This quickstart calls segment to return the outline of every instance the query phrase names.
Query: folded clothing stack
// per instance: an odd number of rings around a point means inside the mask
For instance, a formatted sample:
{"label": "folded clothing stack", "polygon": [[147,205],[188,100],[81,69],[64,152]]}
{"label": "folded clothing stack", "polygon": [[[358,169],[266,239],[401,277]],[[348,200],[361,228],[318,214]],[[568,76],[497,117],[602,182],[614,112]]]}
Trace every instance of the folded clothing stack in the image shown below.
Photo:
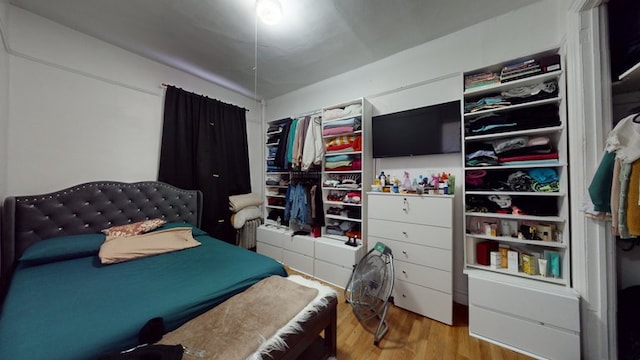
{"label": "folded clothing stack", "polygon": [[250,193],[246,194],[234,195],[229,196],[229,208],[233,213],[231,217],[231,222],[234,228],[238,229],[242,228],[247,221],[263,217],[262,216],[262,212],[258,206],[262,205],[263,199],[256,194]]}

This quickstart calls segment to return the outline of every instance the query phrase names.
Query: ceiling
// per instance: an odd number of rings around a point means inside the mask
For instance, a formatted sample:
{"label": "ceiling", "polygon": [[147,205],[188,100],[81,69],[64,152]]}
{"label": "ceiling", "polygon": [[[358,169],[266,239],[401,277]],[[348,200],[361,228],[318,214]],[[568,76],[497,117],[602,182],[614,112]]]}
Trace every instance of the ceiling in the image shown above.
{"label": "ceiling", "polygon": [[[270,99],[356,68],[496,16],[541,0],[280,0],[283,10],[283,20],[277,25],[256,24],[254,0],[11,0],[11,4],[138,54],[214,82],[253,98]],[[254,72],[257,57],[257,78]],[[256,56],[256,33],[258,38]]]}

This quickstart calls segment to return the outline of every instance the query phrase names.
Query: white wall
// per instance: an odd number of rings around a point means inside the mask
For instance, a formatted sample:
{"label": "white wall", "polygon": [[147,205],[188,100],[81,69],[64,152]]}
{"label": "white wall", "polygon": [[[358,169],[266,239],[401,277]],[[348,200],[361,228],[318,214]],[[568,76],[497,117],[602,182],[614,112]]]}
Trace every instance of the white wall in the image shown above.
{"label": "white wall", "polygon": [[[6,50],[4,42],[0,39],[0,200],[7,194],[7,164],[8,160],[7,149],[8,144],[9,102],[9,56]],[[8,7],[7,0],[0,0],[0,37],[6,39],[7,9]]]}
{"label": "white wall", "polygon": [[[178,70],[146,59],[97,39],[80,33],[18,8],[11,6],[9,10],[10,98],[8,134],[7,194],[26,194],[52,191],[82,182],[100,180],[137,181],[157,179],[164,96],[163,82],[251,110],[247,113],[249,140],[257,138],[262,130],[259,109],[254,100]],[[250,147],[250,160],[252,171],[252,188],[261,190],[262,152]]]}
{"label": "white wall", "polygon": [[[462,90],[461,72],[490,65],[561,45],[564,35],[564,22],[565,4],[553,0],[545,0],[516,11],[503,15],[433,41],[393,55],[387,58],[268,101],[266,109],[266,119],[271,120],[302,113],[361,97],[367,98],[372,105],[374,115],[419,107],[461,98]],[[462,156],[448,154],[377,161],[375,171],[382,169],[448,169],[459,176],[462,172]],[[456,201],[454,244],[454,301],[467,303],[467,280],[463,273],[462,196],[457,196]]]}

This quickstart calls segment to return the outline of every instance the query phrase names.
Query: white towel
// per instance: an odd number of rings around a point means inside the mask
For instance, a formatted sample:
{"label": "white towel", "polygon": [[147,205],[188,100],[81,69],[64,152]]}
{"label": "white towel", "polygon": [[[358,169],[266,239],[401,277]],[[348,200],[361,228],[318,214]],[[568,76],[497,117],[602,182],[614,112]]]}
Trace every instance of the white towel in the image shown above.
{"label": "white towel", "polygon": [[229,205],[230,205],[229,209],[233,212],[237,212],[242,209],[249,206],[258,206],[263,203],[263,199],[258,195],[253,193],[247,194],[235,195],[229,196]]}

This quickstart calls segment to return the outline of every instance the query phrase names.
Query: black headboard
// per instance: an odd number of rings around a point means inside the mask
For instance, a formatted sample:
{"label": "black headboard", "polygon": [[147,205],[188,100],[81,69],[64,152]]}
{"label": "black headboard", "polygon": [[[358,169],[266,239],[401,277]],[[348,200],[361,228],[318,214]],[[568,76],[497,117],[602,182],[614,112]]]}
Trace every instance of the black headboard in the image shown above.
{"label": "black headboard", "polygon": [[82,184],[48,194],[9,197],[5,199],[2,209],[2,241],[0,263],[0,275],[5,285],[16,261],[27,247],[36,242],[55,237],[99,232],[107,227],[154,218],[162,218],[170,222],[187,222],[200,227],[202,204],[202,192],[195,190],[183,190],[162,182],[151,181],[133,183],[111,182],[93,182]]}

